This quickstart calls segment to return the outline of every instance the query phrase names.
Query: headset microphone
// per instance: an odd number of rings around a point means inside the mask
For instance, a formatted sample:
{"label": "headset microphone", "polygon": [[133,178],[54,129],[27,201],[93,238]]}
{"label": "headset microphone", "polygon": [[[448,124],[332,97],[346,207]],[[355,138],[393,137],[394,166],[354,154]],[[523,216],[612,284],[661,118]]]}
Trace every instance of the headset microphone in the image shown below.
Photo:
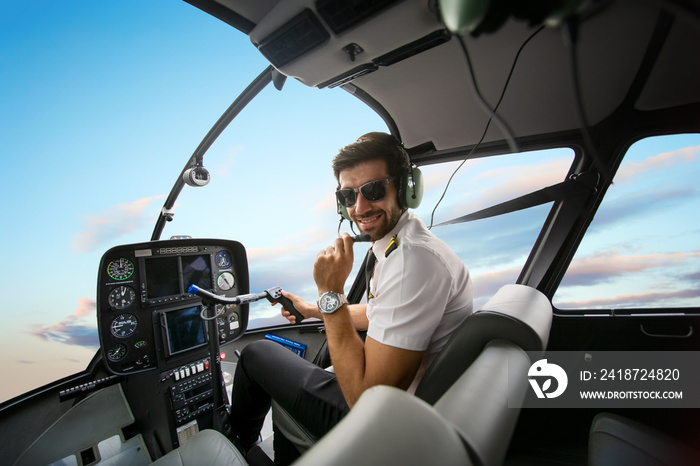
{"label": "headset microphone", "polygon": [[358,234],[351,237],[352,238],[354,242],[370,242],[371,240],[371,235],[367,233],[360,233],[362,234]]}

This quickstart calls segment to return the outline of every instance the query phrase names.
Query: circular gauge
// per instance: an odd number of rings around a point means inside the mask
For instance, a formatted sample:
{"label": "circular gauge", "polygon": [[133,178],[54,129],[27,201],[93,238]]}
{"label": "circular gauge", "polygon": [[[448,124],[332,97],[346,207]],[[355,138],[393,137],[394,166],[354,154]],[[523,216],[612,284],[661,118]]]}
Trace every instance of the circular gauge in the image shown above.
{"label": "circular gauge", "polygon": [[110,277],[115,280],[125,280],[131,277],[135,270],[133,262],[128,259],[124,258],[120,258],[120,259],[112,261],[108,264],[107,272]]}
{"label": "circular gauge", "polygon": [[138,321],[135,315],[129,314],[121,314],[114,318],[110,326],[110,328],[112,335],[118,338],[126,338],[132,335],[135,331],[138,325]]}
{"label": "circular gauge", "polygon": [[217,284],[220,289],[224,291],[228,291],[228,290],[232,289],[235,284],[235,278],[233,274],[229,272],[223,272],[218,276],[217,280]]}
{"label": "circular gauge", "polygon": [[111,361],[118,361],[122,359],[126,356],[127,349],[125,345],[121,344],[117,344],[110,347],[107,351],[107,358]]}
{"label": "circular gauge", "polygon": [[229,255],[227,251],[221,251],[216,254],[215,260],[216,258],[216,263],[219,268],[227,268],[231,266],[231,260]]}
{"label": "circular gauge", "polygon": [[111,307],[118,310],[124,309],[132,305],[135,300],[136,296],[135,290],[129,286],[121,285],[111,290],[108,296],[108,302]]}

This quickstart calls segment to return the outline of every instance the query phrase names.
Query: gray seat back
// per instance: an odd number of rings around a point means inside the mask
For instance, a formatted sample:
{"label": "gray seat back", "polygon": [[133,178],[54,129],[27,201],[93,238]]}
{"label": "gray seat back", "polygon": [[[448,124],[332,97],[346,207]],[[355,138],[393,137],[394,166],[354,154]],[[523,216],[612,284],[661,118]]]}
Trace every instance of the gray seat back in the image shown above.
{"label": "gray seat back", "polygon": [[475,465],[493,466],[502,465],[513,433],[528,386],[527,372],[531,364],[529,357],[520,347],[506,340],[493,340],[487,344],[470,366],[449,388],[443,396],[435,403],[434,408],[446,421],[450,422],[463,441],[471,459]]}
{"label": "gray seat back", "polygon": [[346,417],[298,460],[293,465],[298,466],[370,466],[399,465],[412,466],[437,464],[442,465],[468,466],[472,464],[463,443],[455,429],[433,407],[402,390],[385,386],[376,386],[364,392],[356,404]]}
{"label": "gray seat back", "polygon": [[527,286],[510,284],[503,286],[481,309],[470,316],[460,325],[427,370],[416,390],[416,395],[429,403],[434,404],[467,369],[490,341],[498,339],[509,341],[526,351],[535,351],[542,352],[546,347],[552,320],[552,309],[549,300],[539,291]]}

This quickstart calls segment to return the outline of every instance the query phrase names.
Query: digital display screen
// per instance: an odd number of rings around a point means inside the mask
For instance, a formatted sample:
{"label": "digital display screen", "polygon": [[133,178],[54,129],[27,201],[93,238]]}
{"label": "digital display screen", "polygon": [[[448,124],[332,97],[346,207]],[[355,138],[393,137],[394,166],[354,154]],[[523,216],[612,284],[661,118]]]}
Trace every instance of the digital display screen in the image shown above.
{"label": "digital display screen", "polygon": [[200,316],[202,306],[193,306],[183,308],[163,311],[165,329],[167,344],[168,356],[174,355],[206,344],[206,339],[204,327],[204,322]]}
{"label": "digital display screen", "polygon": [[[182,294],[193,284],[203,289],[212,290],[213,286],[211,263],[210,255],[203,255],[177,256],[168,257],[150,258],[145,260],[145,271],[147,295],[148,299],[154,299]],[[182,276],[179,275],[182,269]]]}
{"label": "digital display screen", "polygon": [[145,260],[145,270],[147,291],[147,295],[149,299],[181,294],[181,290],[179,281],[178,257],[164,257]]}
{"label": "digital display screen", "polygon": [[182,256],[183,284],[183,289],[187,290],[192,283],[200,288],[209,290],[213,288],[211,265],[211,260],[209,255],[198,255],[194,256]]}

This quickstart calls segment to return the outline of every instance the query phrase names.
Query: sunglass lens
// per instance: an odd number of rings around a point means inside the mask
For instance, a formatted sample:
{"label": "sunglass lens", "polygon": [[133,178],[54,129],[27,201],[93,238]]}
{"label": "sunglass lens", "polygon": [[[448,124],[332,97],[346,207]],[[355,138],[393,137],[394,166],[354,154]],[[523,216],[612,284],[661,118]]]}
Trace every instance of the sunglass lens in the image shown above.
{"label": "sunglass lens", "polygon": [[367,183],[360,188],[361,193],[367,200],[371,202],[375,202],[383,199],[386,194],[386,180],[378,180]]}
{"label": "sunglass lens", "polygon": [[351,189],[343,189],[336,191],[336,196],[339,203],[345,207],[350,207],[354,205],[356,201],[356,193]]}

